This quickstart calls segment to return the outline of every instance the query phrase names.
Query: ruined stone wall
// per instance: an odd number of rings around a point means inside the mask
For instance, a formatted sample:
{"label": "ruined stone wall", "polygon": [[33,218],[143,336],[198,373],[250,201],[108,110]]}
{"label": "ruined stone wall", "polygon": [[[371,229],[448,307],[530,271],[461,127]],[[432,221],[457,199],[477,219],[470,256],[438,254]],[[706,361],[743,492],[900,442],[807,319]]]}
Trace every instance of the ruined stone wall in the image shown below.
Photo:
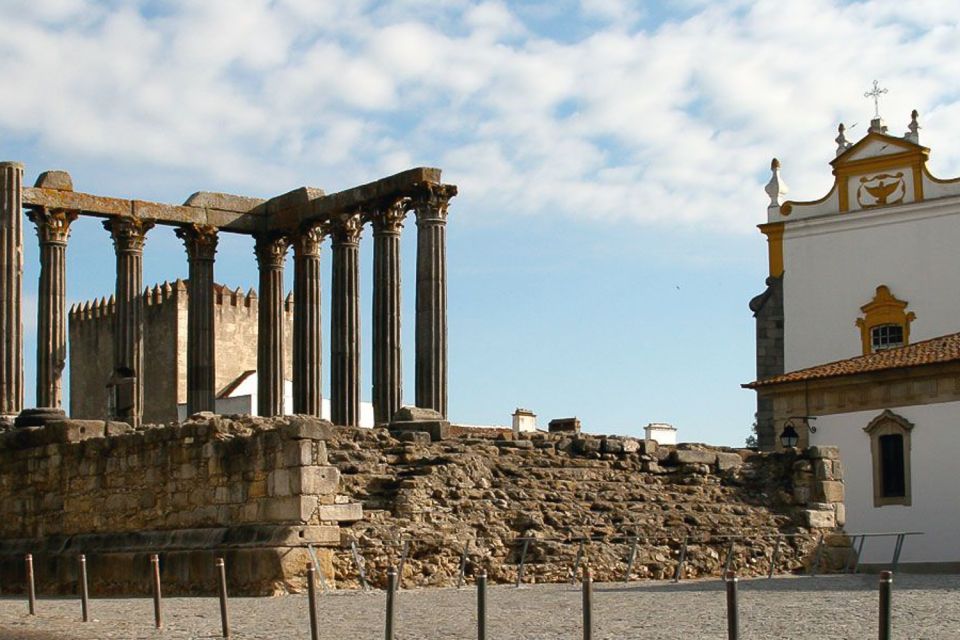
{"label": "ruined stone wall", "polygon": [[[578,537],[591,538],[584,551],[597,580],[623,580],[634,534],[639,537],[632,578],[672,578],[685,540],[689,539],[684,578],[721,574],[731,540],[735,536],[731,567],[743,576],[766,573],[780,534],[786,534],[779,551],[778,572],[795,571],[810,564],[820,533],[831,533],[844,522],[842,470],[835,448],[813,449],[809,457],[687,445],[659,447],[653,442],[624,438],[538,434],[518,440],[454,439],[432,443],[427,439],[400,441],[381,430],[338,429],[328,445],[329,459],[342,471],[343,491],[364,504],[365,519],[342,530],[345,537],[357,541],[372,579],[381,582],[388,566],[399,564],[402,537],[411,541],[403,571],[404,585],[456,585],[463,546],[468,546],[468,578],[477,567],[485,567],[493,581],[514,582],[522,544],[517,537],[538,538],[527,549],[525,581],[568,581],[578,550]],[[845,538],[828,536],[823,558],[825,570],[845,559]],[[340,585],[356,585],[356,573],[350,553],[337,555],[337,578]]]}
{"label": "ruined stone wall", "polygon": [[324,439],[329,436],[327,423],[299,418],[262,421],[245,417],[234,419],[212,417],[175,426],[132,430],[124,423],[68,420],[37,429],[18,429],[0,435],[0,579],[5,586],[16,583],[22,552],[34,552],[42,569],[37,569],[51,590],[64,588],[55,579],[63,571],[69,571],[77,553],[91,553],[90,567],[100,567],[98,590],[146,591],[147,554],[162,551],[170,589],[194,591],[209,578],[215,552],[227,553],[239,565],[230,575],[240,593],[267,593],[297,585],[308,557],[306,543],[325,546],[340,544],[338,520],[350,516],[350,507],[337,498],[339,471],[327,463]]}

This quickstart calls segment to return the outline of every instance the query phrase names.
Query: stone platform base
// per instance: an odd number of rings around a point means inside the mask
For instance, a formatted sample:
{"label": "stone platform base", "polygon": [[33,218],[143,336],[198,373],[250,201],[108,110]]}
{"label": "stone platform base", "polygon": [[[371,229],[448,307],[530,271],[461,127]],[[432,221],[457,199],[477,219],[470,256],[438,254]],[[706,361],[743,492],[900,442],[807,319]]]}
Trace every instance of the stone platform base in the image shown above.
{"label": "stone platform base", "polygon": [[40,539],[0,540],[0,587],[3,593],[24,593],[26,585],[25,554],[32,553],[37,593],[46,595],[78,593],[78,555],[86,554],[90,595],[141,595],[151,593],[152,578],[150,556],[155,553],[160,557],[162,592],[166,595],[216,595],[217,589],[216,557],[224,558],[230,596],[259,596],[306,591],[306,564],[313,561],[307,545],[312,543],[316,560],[329,586],[333,586],[333,548],[340,543],[339,526],[285,526],[256,525],[221,528],[189,529],[135,533],[51,536]]}

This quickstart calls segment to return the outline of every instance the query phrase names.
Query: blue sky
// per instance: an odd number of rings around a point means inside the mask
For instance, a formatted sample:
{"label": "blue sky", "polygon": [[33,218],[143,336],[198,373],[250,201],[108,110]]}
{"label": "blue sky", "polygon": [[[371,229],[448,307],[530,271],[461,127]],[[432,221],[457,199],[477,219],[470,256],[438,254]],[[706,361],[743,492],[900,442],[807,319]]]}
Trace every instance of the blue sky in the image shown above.
{"label": "blue sky", "polygon": [[[906,129],[911,108],[918,108],[935,175],[960,175],[960,50],[957,15],[946,2],[682,0],[670,3],[581,0],[509,2],[452,0],[343,1],[285,0],[7,0],[0,5],[0,71],[6,87],[0,109],[0,157],[25,162],[30,184],[43,169],[67,169],[79,191],[177,203],[198,189],[268,197],[305,184],[335,191],[418,165],[442,167],[445,180],[460,186],[449,219],[450,408],[454,420],[504,425],[517,405],[534,409],[543,425],[552,417],[578,415],[589,431],[639,434],[651,420],[674,423],[684,440],[738,445],[749,432],[755,399],[738,385],[754,378],[753,320],[745,304],[764,287],[766,246],[754,226],[764,220],[770,157],[779,156],[793,198],[817,198],[828,189],[837,123],[844,121],[853,140],[864,134],[873,106],[863,95],[875,77],[890,90],[880,108],[895,134]],[[96,220],[76,222],[68,254],[68,296],[70,303],[110,294],[113,287],[113,247]],[[186,276],[185,253],[169,228],[157,228],[147,237],[145,284]],[[230,287],[256,285],[256,272],[249,238],[224,237],[217,262],[217,279]],[[26,226],[27,403],[32,405],[37,263],[34,233]],[[404,238],[406,392],[412,398],[414,224]],[[371,247],[362,247],[365,349],[363,388],[369,390],[369,308]]]}

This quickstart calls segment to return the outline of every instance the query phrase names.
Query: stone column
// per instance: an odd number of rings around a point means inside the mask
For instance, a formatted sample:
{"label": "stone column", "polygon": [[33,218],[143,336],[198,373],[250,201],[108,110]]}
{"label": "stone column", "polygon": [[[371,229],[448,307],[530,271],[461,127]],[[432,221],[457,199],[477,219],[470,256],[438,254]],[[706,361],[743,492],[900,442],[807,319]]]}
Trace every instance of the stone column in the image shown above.
{"label": "stone column", "polygon": [[333,263],[332,270],[331,341],[331,420],[335,425],[350,426],[359,426],[360,399],[359,394],[360,360],[359,278],[358,249],[362,226],[360,214],[342,215],[331,223]]}
{"label": "stone column", "polygon": [[23,271],[22,204],[21,193],[23,173],[23,165],[17,162],[0,162],[0,421],[11,420],[23,407],[23,370],[22,299],[22,275]]}
{"label": "stone column", "polygon": [[135,426],[140,425],[143,409],[143,324],[142,261],[146,232],[154,226],[153,222],[133,217],[116,217],[103,222],[104,228],[110,232],[114,243],[116,256],[116,275],[114,329],[113,341],[114,351],[114,376],[133,377],[132,401],[129,407],[118,407],[116,417]]}
{"label": "stone column", "polygon": [[315,226],[300,233],[294,241],[294,308],[293,331],[293,413],[321,416],[322,410],[322,344],[321,311],[320,248],[324,233],[321,228]]}
{"label": "stone column", "polygon": [[27,214],[35,224],[39,241],[40,271],[38,292],[36,398],[37,407],[61,408],[62,404],[62,372],[65,365],[67,344],[66,309],[66,272],[65,255],[71,224],[80,214],[76,211],[45,209],[34,209]]}
{"label": "stone column", "polygon": [[373,363],[372,378],[375,424],[388,424],[401,405],[402,399],[401,320],[400,234],[403,220],[407,212],[408,200],[404,199],[391,204],[373,218],[374,241],[373,311],[372,315],[373,329],[372,343],[373,353]]}
{"label": "stone column", "polygon": [[284,415],[284,366],[283,323],[284,315],[283,272],[288,242],[285,237],[266,235],[257,237],[255,248],[259,270],[258,344],[257,359],[258,391],[258,415],[266,417]]}
{"label": "stone column", "polygon": [[176,229],[176,235],[184,241],[189,263],[187,343],[187,416],[202,411],[216,412],[216,340],[214,330],[214,268],[218,237],[217,229],[212,226],[194,224]]}
{"label": "stone column", "polygon": [[415,200],[416,222],[418,229],[417,248],[416,325],[415,329],[416,343],[415,363],[416,395],[416,406],[435,410],[447,417],[447,329],[445,229],[449,199],[456,194],[456,188],[448,185],[427,185]]}

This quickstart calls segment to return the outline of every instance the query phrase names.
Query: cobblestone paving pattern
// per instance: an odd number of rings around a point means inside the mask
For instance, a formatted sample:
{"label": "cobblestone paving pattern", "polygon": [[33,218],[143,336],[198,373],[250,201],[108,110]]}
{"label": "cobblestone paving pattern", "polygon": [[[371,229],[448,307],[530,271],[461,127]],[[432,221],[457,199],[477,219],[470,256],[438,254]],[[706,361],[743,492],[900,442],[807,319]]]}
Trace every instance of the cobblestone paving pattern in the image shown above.
{"label": "cobblestone paving pattern", "polygon": [[[861,640],[877,638],[877,576],[826,576],[814,578],[794,577],[740,582],[741,639],[746,640],[796,639]],[[154,631],[151,599],[92,599],[91,622],[81,623],[79,602],[74,599],[41,599],[36,617],[28,616],[24,598],[6,595],[0,599],[0,638],[24,640],[185,639],[221,637],[217,598],[169,598],[164,600],[165,629]],[[724,584],[717,579],[676,584],[663,582],[607,583],[594,585],[594,637],[598,640],[726,640]],[[564,585],[538,585],[520,589],[499,585],[488,588],[488,638],[501,640],[582,639],[579,589]],[[894,638],[898,640],[960,639],[960,576],[901,576],[895,577],[893,601]],[[398,640],[475,638],[475,590],[471,588],[404,591],[399,596]],[[232,637],[239,639],[286,639],[310,638],[306,595],[230,599]],[[319,597],[321,639],[360,640],[383,638],[384,593],[337,592]]]}

